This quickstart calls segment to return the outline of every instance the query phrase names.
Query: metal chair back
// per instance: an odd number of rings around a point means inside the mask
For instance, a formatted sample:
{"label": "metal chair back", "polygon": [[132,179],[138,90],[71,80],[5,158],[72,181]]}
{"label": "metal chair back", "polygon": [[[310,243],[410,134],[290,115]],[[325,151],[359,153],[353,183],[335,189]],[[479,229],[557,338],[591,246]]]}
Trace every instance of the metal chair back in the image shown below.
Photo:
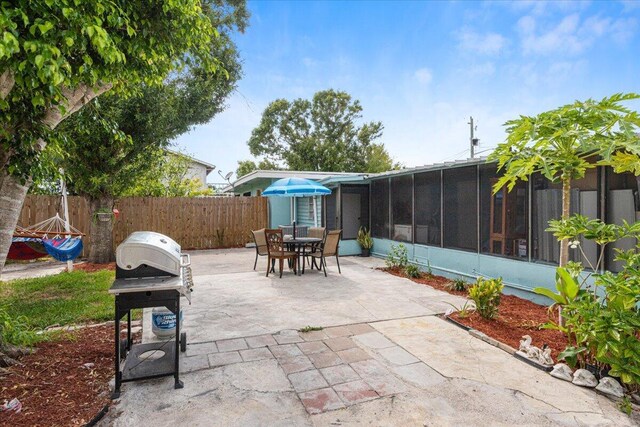
{"label": "metal chair back", "polygon": [[310,237],[324,239],[326,228],[324,227],[310,227],[308,230],[308,237]]}
{"label": "metal chair back", "polygon": [[268,255],[277,255],[282,254],[285,250],[283,242],[283,231],[280,229],[265,229],[265,236],[267,245]]}

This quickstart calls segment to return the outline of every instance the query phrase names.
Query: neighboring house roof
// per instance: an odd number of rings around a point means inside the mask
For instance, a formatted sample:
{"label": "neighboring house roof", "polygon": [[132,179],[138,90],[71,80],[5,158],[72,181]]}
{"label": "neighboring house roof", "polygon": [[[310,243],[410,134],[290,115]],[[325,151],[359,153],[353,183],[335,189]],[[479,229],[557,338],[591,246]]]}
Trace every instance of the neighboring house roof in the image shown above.
{"label": "neighboring house roof", "polygon": [[211,172],[216,169],[216,166],[212,164],[203,161],[195,158],[189,155],[169,149],[165,149],[166,152],[176,155],[181,156],[183,156],[187,158],[193,163],[199,164],[200,165],[205,166],[207,175]]}
{"label": "neighboring house roof", "polygon": [[264,181],[266,182],[275,179],[294,177],[309,179],[319,181],[329,178],[338,177],[342,178],[363,176],[367,174],[360,173],[338,172],[325,172],[303,171],[275,170],[256,170],[239,178],[230,185],[226,186],[222,191],[225,192],[236,191],[241,192],[242,187],[246,187],[247,184],[256,183],[260,181]]}

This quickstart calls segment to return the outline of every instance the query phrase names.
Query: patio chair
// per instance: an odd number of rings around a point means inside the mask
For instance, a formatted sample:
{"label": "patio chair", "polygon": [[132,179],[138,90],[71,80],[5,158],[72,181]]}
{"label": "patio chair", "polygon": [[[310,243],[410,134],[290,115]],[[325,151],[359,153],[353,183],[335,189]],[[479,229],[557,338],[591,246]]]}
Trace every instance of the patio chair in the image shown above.
{"label": "patio chair", "polygon": [[294,274],[297,266],[297,253],[292,251],[287,251],[283,241],[283,234],[281,229],[265,229],[265,236],[267,244],[267,249],[268,263],[266,276],[268,277],[269,273],[272,269],[272,261],[279,260],[279,267],[280,279],[282,276],[283,265],[285,259],[291,261],[293,266]]}
{"label": "patio chair", "polygon": [[315,260],[319,260],[320,264],[317,268],[319,270],[321,265],[325,276],[327,276],[326,269],[326,257],[335,256],[338,268],[339,274],[341,274],[338,252],[342,230],[332,230],[325,235],[324,239],[316,250],[317,251],[309,253],[309,255],[313,261],[313,265],[315,266]]}
{"label": "patio chair", "polygon": [[308,237],[319,238],[324,239],[325,231],[326,233],[326,228],[324,227],[310,227],[308,230]]}
{"label": "patio chair", "polygon": [[254,265],[254,271],[257,265],[258,256],[267,256],[268,254],[267,243],[265,235],[265,228],[257,230],[253,230],[252,233],[254,240],[256,249],[256,253]]}

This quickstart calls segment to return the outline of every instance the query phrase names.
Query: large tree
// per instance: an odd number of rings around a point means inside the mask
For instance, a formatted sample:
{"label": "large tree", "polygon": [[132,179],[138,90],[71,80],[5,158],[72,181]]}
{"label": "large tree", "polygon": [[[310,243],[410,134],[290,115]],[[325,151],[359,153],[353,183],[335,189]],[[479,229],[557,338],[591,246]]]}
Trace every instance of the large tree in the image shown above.
{"label": "large tree", "polygon": [[[226,99],[240,77],[240,66],[235,47],[224,26],[210,47],[227,73],[212,73],[204,69],[187,66],[182,71],[173,74],[160,86],[143,86],[139,94],[125,98],[118,95],[109,95],[95,100],[60,126],[59,130],[65,137],[64,150],[66,157],[62,163],[72,191],[87,198],[92,216],[99,212],[111,212],[116,199],[124,195],[179,195],[178,191],[187,192],[194,189],[183,178],[187,167],[179,154],[167,157],[164,149],[175,137],[188,131],[195,125],[206,123],[224,108]],[[87,259],[92,262],[110,262],[113,256],[112,240],[113,216],[107,221],[90,221],[91,242]],[[243,29],[247,22],[241,21],[232,26]],[[235,7],[245,7],[243,2]],[[167,191],[156,191],[161,187]]]}
{"label": "large tree", "polygon": [[[637,113],[624,106],[623,102],[639,99],[640,95],[632,94],[618,94],[598,100],[579,101],[533,116],[524,116],[506,123],[508,136],[505,142],[500,144],[489,157],[489,161],[498,161],[498,170],[504,173],[494,186],[494,193],[506,185],[509,191],[513,188],[518,180],[528,180],[533,173],[540,173],[551,181],[562,183],[562,219],[568,219],[570,215],[570,195],[572,180],[584,178],[586,170],[601,165],[611,165],[616,172],[633,172],[640,176],[640,138],[638,133],[640,126],[640,118]],[[559,265],[564,267],[568,261],[569,240],[564,238],[561,242]]]}
{"label": "large tree", "polygon": [[373,143],[382,135],[383,126],[381,122],[361,123],[363,109],[359,101],[353,99],[348,93],[334,90],[325,90],[316,93],[312,100],[298,99],[290,101],[281,98],[270,103],[264,111],[259,125],[253,130],[248,144],[252,155],[263,157],[263,160],[282,168],[293,170],[348,172],[379,172],[396,167],[382,144]]}
{"label": "large tree", "polygon": [[238,166],[236,170],[236,178],[239,178],[247,174],[256,170],[277,170],[280,168],[276,164],[268,160],[264,159],[257,162],[250,160],[246,160],[238,161]]}
{"label": "large tree", "polygon": [[1,118],[0,139],[0,269],[4,266],[12,235],[34,171],[39,165],[40,155],[58,124],[97,96],[112,89],[125,92],[142,84],[160,84],[171,71],[186,65],[197,65],[208,71],[215,71],[219,64],[210,47],[215,34],[212,15],[205,13],[205,9],[218,10],[223,8],[220,0],[181,0],[163,1],[141,0],[94,0],[90,1],[64,0],[16,0],[0,3],[0,110]]}

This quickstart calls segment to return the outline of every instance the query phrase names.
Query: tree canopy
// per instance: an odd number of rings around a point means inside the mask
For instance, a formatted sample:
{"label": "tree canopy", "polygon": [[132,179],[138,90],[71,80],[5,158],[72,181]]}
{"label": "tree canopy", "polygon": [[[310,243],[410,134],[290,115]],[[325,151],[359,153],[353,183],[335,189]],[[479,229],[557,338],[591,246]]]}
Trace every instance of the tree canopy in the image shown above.
{"label": "tree canopy", "polygon": [[[396,167],[383,145],[373,142],[382,136],[383,126],[381,122],[361,123],[363,109],[359,101],[354,99],[347,93],[330,89],[318,92],[314,95],[312,100],[298,99],[290,101],[281,98],[270,103],[264,111],[260,123],[253,131],[248,143],[252,155],[262,157],[265,165],[294,170],[349,172],[379,172]],[[252,166],[248,163],[241,163],[244,172]]]}
{"label": "tree canopy", "polygon": [[265,159],[261,159],[258,163],[252,160],[246,160],[238,161],[238,166],[236,170],[236,177],[239,178],[247,174],[256,170],[278,170],[280,169],[276,164]]}

